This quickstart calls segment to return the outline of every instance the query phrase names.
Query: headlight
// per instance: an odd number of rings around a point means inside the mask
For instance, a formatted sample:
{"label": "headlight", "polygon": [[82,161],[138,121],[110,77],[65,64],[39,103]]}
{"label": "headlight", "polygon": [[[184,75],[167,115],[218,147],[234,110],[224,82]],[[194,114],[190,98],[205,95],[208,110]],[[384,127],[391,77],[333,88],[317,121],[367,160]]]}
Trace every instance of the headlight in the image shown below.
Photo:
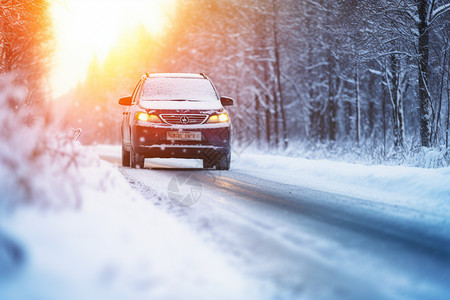
{"label": "headlight", "polygon": [[160,123],[162,122],[160,118],[156,115],[152,114],[149,114],[145,112],[137,112],[136,115],[136,119],[140,121],[156,123]]}
{"label": "headlight", "polygon": [[229,121],[229,117],[227,113],[222,113],[218,115],[211,115],[208,120],[208,123],[218,123],[227,122]]}

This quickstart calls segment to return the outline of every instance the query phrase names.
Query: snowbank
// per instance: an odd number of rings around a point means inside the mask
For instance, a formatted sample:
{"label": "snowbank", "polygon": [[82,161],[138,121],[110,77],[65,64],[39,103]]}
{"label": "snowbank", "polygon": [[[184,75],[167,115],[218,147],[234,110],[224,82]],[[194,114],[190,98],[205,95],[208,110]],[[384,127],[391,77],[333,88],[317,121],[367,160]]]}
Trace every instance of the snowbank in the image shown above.
{"label": "snowbank", "polygon": [[384,166],[380,165],[370,166],[325,160],[312,160],[272,155],[261,155],[244,153],[239,156],[233,155],[232,170],[239,172],[278,182],[334,193],[366,200],[400,206],[443,217],[450,217],[450,168],[428,169],[399,166]]}
{"label": "snowbank", "polygon": [[239,155],[245,153],[279,155],[291,157],[297,157],[315,160],[320,160],[324,159],[334,161],[362,164],[365,165],[383,165],[396,166],[398,165],[425,168],[440,168],[450,166],[450,150],[445,147],[445,145],[435,146],[432,148],[421,147],[417,145],[417,140],[411,138],[404,144],[416,146],[397,148],[392,145],[385,146],[373,140],[367,140],[360,143],[351,140],[347,141],[333,142],[317,142],[305,140],[290,140],[288,148],[284,150],[258,145],[254,142],[250,141],[237,141],[233,146],[235,153]]}
{"label": "snowbank", "polygon": [[226,260],[216,253],[170,216],[166,215],[133,191],[120,173],[104,161],[79,168],[79,175],[85,179],[79,191],[83,201],[79,209],[51,210],[43,210],[28,206],[17,209],[13,215],[2,214],[0,227],[7,236],[11,237],[24,249],[25,261],[20,271],[2,280],[0,275],[0,299],[259,299],[264,298],[252,283],[226,264]]}

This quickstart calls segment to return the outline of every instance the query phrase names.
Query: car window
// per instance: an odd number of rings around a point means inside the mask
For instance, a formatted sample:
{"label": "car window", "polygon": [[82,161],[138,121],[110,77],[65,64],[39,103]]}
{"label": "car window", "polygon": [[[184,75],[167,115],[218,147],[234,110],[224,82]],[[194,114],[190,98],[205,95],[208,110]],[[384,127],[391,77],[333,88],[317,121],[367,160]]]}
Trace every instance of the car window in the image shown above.
{"label": "car window", "polygon": [[148,78],[144,84],[141,101],[153,101],[176,100],[182,100],[208,102],[218,101],[218,96],[213,86],[209,80],[200,78]]}

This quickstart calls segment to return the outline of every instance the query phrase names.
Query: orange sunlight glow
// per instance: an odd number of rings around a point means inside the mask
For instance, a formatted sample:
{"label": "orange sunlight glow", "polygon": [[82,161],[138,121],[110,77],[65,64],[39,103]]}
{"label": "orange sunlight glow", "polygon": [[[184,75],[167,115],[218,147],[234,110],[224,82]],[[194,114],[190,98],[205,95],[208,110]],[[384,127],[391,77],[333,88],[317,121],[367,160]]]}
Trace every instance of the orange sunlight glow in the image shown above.
{"label": "orange sunlight glow", "polygon": [[52,15],[56,40],[56,45],[52,76],[52,86],[54,96],[59,96],[76,86],[78,82],[83,80],[88,66],[95,55],[101,61],[106,57],[110,49],[117,42],[118,36],[142,23],[149,32],[155,35],[163,34],[166,21],[166,14],[173,4],[174,0],[54,0],[51,2],[52,8]]}

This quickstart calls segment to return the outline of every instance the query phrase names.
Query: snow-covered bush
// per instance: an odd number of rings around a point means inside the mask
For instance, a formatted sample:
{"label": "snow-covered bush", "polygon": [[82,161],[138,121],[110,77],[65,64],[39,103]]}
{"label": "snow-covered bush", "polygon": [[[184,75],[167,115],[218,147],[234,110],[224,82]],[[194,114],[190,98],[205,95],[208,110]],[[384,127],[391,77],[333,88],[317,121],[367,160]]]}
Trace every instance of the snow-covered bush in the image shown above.
{"label": "snow-covered bush", "polygon": [[[236,143],[232,147],[234,155],[238,157],[245,152],[260,154],[266,154],[283,155],[291,157],[299,157],[318,160],[325,159],[341,162],[346,162],[369,165],[388,165],[392,166],[396,165],[411,166],[425,168],[441,168],[450,166],[450,151],[444,146],[431,148],[421,147],[396,147],[377,143],[376,140],[358,143],[354,141],[338,142],[326,141],[328,142],[319,142],[305,140],[301,141],[291,141],[288,148],[283,150],[269,147],[263,147],[254,142]],[[417,141],[409,140],[404,144],[417,145]]]}
{"label": "snow-covered bush", "polygon": [[15,82],[15,77],[11,75],[1,75],[0,81],[0,205],[7,208],[23,203],[31,203],[46,206],[80,206],[80,197],[77,187],[82,179],[78,173],[77,167],[81,164],[87,165],[95,158],[81,151],[81,146],[68,135],[51,129],[44,121],[43,117],[38,114],[40,110],[28,104],[28,91],[22,86]]}
{"label": "snow-covered bush", "polygon": [[420,147],[411,150],[408,159],[410,164],[418,167],[431,168],[437,168],[446,167],[450,166],[450,154],[449,149],[443,146],[439,148],[432,148]]}

